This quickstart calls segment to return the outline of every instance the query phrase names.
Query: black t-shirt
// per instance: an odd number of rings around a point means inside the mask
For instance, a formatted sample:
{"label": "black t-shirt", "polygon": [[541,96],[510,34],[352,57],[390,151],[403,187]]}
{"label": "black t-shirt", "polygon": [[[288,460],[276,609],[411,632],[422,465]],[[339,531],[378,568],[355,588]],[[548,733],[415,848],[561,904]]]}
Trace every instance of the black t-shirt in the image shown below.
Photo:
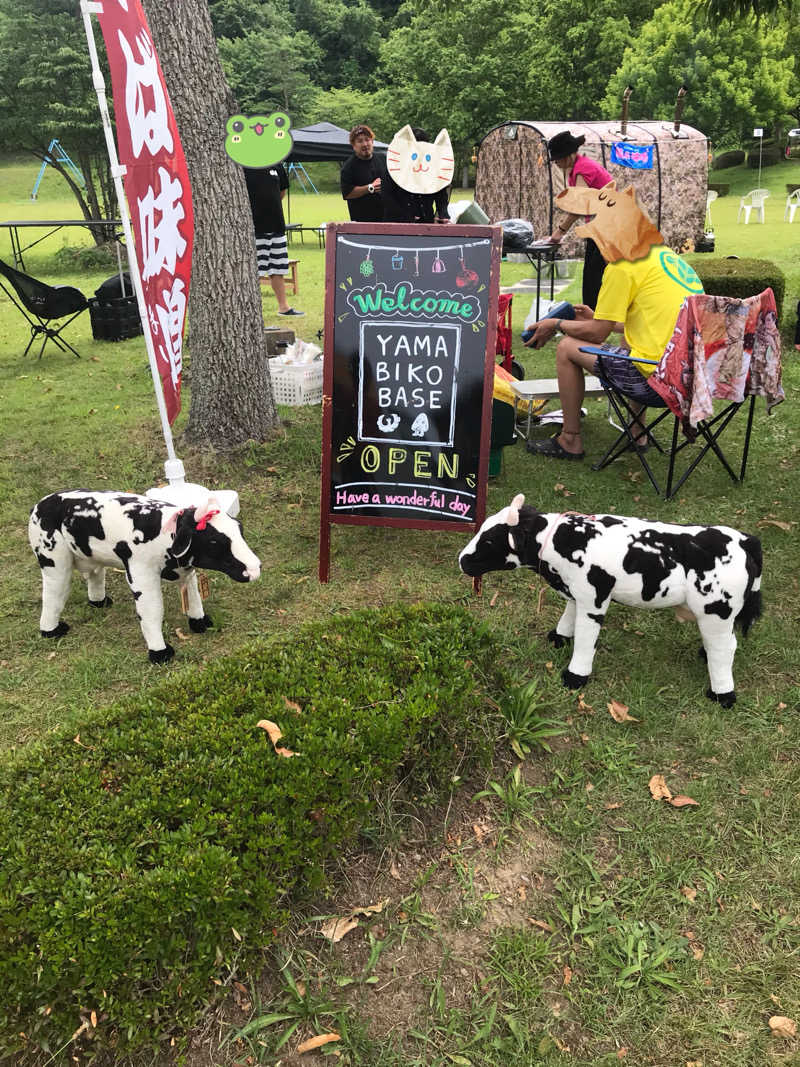
{"label": "black t-shirt", "polygon": [[244,172],[254,225],[255,233],[260,234],[272,233],[281,235],[286,233],[280,192],[288,187],[288,176],[281,163],[271,167],[263,169],[244,168]]}
{"label": "black t-shirt", "polygon": [[448,219],[449,185],[435,194],[419,194],[411,193],[399,186],[387,173],[382,179],[383,220],[387,222],[420,223],[433,223],[436,217]]}
{"label": "black t-shirt", "polygon": [[[354,155],[342,167],[340,177],[341,191],[344,199],[356,186],[368,185],[376,179],[382,177],[382,163],[374,154],[366,160]],[[372,194],[367,193],[363,196],[347,201],[351,220],[361,222],[381,221],[383,217],[383,209],[380,190]]]}

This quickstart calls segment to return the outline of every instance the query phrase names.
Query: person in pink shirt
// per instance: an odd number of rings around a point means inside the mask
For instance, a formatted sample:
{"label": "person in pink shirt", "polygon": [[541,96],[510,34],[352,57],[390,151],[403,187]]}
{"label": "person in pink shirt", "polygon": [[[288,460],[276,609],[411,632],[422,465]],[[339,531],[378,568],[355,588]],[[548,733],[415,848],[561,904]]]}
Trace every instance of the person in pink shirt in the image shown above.
{"label": "person in pink shirt", "polygon": [[[613,180],[611,174],[597,161],[578,152],[585,140],[585,136],[575,137],[566,129],[549,140],[548,149],[550,159],[565,175],[568,187],[586,186],[598,190]],[[582,291],[582,304],[595,309],[605,267],[605,263],[596,245],[591,239],[587,239],[584,260]],[[574,223],[582,218],[578,215],[566,214],[550,237],[552,243],[559,244]]]}

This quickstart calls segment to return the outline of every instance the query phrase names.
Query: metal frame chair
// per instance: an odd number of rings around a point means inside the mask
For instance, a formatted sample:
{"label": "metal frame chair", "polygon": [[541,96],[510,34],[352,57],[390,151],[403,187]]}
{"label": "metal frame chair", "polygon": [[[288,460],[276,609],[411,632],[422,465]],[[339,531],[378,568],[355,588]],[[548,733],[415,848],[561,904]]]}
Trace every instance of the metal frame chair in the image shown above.
{"label": "metal frame chair", "polygon": [[[52,341],[63,351],[70,350],[78,359],[81,355],[60,333],[89,306],[87,299],[79,289],[71,286],[51,286],[17,270],[0,260],[0,286],[28,322],[31,330],[31,337],[23,355],[27,354],[39,336],[43,338],[38,357],[40,359],[48,341]],[[56,325],[58,319],[66,320]],[[4,284],[3,277],[9,285]]]}
{"label": "metal frame chair", "polygon": [[[598,376],[610,406],[620,423],[612,423],[620,432],[608,450],[592,469],[601,470],[626,453],[633,453],[639,461],[656,493],[669,499],[675,495],[709,452],[713,453],[733,481],[739,483],[745,479],[753,422],[756,390],[750,388],[754,362],[750,362],[745,395],[742,400],[726,400],[719,410],[692,427],[692,436],[680,437],[680,431],[685,422],[660,395],[643,406],[639,400],[630,398],[613,385],[603,373],[603,358],[618,354],[600,346],[581,346],[581,350],[598,356]],[[731,463],[722,450],[719,440],[739,410],[745,404],[748,410],[740,460]],[[681,366],[678,348],[670,342],[661,361],[637,360],[655,365],[656,369],[650,379],[666,383],[679,377],[673,372]],[[666,476],[660,485],[646,454],[650,447],[668,458]],[[671,440],[668,446],[661,445],[652,431],[669,416],[673,419]],[[676,462],[681,452],[696,438],[700,449],[676,477]],[[741,323],[742,337],[749,318],[744,313]],[[637,445],[644,436],[646,446]],[[634,432],[634,425],[642,428]]]}

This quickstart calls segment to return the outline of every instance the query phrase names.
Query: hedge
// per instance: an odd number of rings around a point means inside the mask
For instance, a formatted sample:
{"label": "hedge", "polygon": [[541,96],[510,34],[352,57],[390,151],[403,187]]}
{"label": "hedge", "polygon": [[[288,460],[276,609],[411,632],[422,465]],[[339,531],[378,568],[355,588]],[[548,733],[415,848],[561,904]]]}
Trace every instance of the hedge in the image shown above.
{"label": "hedge", "polygon": [[774,143],[765,143],[760,152],[758,147],[754,147],[749,150],[747,158],[747,164],[749,168],[754,169],[761,167],[771,166],[781,162],[784,157],[783,152],[780,146]]}
{"label": "hedge", "polygon": [[[3,819],[0,825],[0,1051],[18,1057],[61,1048],[78,1029],[87,1048],[120,1051],[156,1046],[192,1023],[237,960],[240,968],[253,964],[286,922],[289,906],[323,884],[326,861],[352,841],[369,816],[371,796],[401,779],[424,801],[442,795],[455,773],[489,760],[487,686],[496,694],[505,685],[498,648],[463,608],[424,605],[342,615],[271,643],[255,645],[96,716],[0,763]],[[285,736],[277,743],[299,755],[281,758],[258,721],[276,721]]]}
{"label": "hedge", "polygon": [[700,277],[706,292],[711,294],[743,298],[758,294],[769,286],[774,290],[779,321],[781,317],[785,290],[785,277],[780,268],[771,261],[753,258],[727,259],[728,258],[691,257],[692,265]]}
{"label": "hedge", "polygon": [[745,162],[746,153],[742,150],[738,149],[723,152],[714,157],[712,164],[712,169],[717,170],[740,165]]}

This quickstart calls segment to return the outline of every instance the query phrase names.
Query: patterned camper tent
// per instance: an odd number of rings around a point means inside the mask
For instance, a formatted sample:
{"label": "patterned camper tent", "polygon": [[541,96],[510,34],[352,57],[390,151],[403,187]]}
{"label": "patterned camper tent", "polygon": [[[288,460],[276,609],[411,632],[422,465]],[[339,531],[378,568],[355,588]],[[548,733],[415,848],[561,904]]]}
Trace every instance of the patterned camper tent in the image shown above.
{"label": "patterned camper tent", "polygon": [[[526,218],[533,226],[536,240],[552,233],[559,213],[553,199],[566,184],[562,172],[548,161],[546,142],[560,131],[568,129],[576,136],[586,136],[580,152],[601,162],[622,188],[633,184],[641,203],[663,234],[668,245],[679,251],[690,251],[703,235],[706,204],[709,142],[703,133],[683,124],[676,133],[673,124],[662,121],[628,121],[624,137],[618,122],[537,122],[520,120],[501,124],[488,132],[479,145],[475,199],[494,223],[507,218]],[[561,244],[561,257],[578,259],[583,253],[583,241],[572,230]]]}

